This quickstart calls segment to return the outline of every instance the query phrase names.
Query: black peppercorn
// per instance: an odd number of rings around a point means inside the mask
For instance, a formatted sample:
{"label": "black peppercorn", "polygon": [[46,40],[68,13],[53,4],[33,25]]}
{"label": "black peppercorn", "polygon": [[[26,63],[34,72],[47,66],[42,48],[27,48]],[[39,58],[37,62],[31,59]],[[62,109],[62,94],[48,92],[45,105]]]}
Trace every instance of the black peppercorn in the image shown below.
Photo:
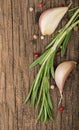
{"label": "black peppercorn", "polygon": [[35,22],[38,23],[40,15],[41,15],[41,12],[36,12],[35,17]]}

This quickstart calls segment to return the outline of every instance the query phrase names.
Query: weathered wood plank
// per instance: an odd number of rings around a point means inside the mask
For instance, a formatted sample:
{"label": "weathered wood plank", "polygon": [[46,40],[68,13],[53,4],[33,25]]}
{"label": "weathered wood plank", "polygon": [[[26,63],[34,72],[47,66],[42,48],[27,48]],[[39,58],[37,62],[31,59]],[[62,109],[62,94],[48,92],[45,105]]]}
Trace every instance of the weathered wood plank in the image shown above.
{"label": "weathered wood plank", "polygon": [[[44,40],[41,40],[40,36],[41,36],[38,25],[35,21],[35,15],[37,11],[43,11],[48,8],[60,6],[62,4],[68,4],[69,1],[64,0],[48,0],[41,0],[45,3],[43,8],[39,10],[38,6],[39,0],[6,0],[0,0],[0,130],[29,130],[27,129],[34,130],[78,130],[79,128],[79,100],[78,102],[79,96],[79,43],[79,33],[77,32],[73,32],[71,38],[69,42],[67,51],[66,55],[62,58],[60,56],[56,58],[55,63],[56,65],[60,63],[61,61],[66,60],[74,60],[78,61],[78,64],[76,68],[75,68],[70,76],[67,81],[64,89],[62,105],[66,107],[63,113],[59,113],[57,105],[60,97],[59,92],[56,86],[54,90],[50,90],[50,92],[52,99],[54,107],[53,111],[54,121],[53,123],[47,120],[46,124],[45,124],[40,121],[38,122],[36,121],[38,110],[35,109],[30,107],[30,103],[28,102],[25,106],[23,103],[26,96],[27,95],[34,78],[39,68],[37,67],[31,70],[30,71],[29,66],[35,58],[33,57],[34,52],[38,52],[43,53],[45,46],[49,43],[51,36],[46,36]],[[36,42],[36,44],[31,44],[32,39],[34,34],[38,34],[39,36]],[[79,5],[79,0],[74,0],[72,6],[75,6]],[[65,24],[66,21],[63,19],[58,28],[58,29]],[[29,7],[34,7],[34,11],[32,12],[29,11]]]}

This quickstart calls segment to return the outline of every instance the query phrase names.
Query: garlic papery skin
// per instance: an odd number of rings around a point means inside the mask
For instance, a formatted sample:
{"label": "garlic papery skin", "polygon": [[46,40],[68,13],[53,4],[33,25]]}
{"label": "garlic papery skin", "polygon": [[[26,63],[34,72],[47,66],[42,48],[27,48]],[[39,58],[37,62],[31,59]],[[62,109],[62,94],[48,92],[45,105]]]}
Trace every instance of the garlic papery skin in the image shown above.
{"label": "garlic papery skin", "polygon": [[76,62],[74,61],[64,61],[66,62],[61,62],[63,63],[59,64],[55,71],[55,81],[60,93],[61,96],[63,91],[63,90],[65,82],[66,81],[68,76],[69,76],[70,72],[72,71],[76,64]]}
{"label": "garlic papery skin", "polygon": [[68,9],[68,7],[59,7],[57,8],[49,9],[43,12],[40,17],[39,20],[39,24],[40,30],[42,34],[43,35],[50,35],[54,32],[58,25],[61,20],[67,11]]}

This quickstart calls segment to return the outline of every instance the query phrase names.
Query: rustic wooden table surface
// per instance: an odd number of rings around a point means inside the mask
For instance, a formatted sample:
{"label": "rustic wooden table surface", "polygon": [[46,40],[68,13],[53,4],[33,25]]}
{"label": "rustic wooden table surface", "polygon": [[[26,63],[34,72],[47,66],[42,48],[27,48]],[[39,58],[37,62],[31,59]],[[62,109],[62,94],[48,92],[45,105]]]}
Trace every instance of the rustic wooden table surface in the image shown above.
{"label": "rustic wooden table surface", "polygon": [[[35,21],[35,15],[37,11],[43,11],[47,9],[47,8],[61,6],[62,4],[66,4],[70,1],[66,0],[42,0],[44,4],[43,8],[38,8],[38,4],[41,0],[0,0],[0,130],[54,130],[79,130],[79,36],[78,32],[73,32],[71,38],[69,42],[67,51],[65,56],[62,58],[59,56],[57,56],[55,61],[57,65],[58,64],[63,61],[66,60],[74,60],[78,62],[78,64],[69,77],[66,82],[64,90],[62,105],[65,106],[65,110],[61,113],[62,112],[58,111],[57,105],[59,100],[59,92],[57,87],[55,85],[55,89],[50,91],[54,107],[53,113],[54,117],[54,122],[47,121],[46,124],[42,123],[41,121],[37,122],[36,121],[38,110],[35,109],[30,107],[30,103],[29,102],[25,105],[23,105],[24,100],[27,94],[35,76],[38,71],[38,67],[31,70],[30,71],[29,66],[32,62],[35,59],[33,54],[34,52],[38,52],[42,53],[44,50],[45,46],[49,43],[51,36],[46,36],[44,40],[40,39],[41,34],[39,30],[38,25]],[[39,34],[39,36],[35,44],[31,44],[31,42],[33,38],[33,34]],[[73,4],[72,7],[79,5],[79,0],[73,0]],[[63,19],[58,28],[58,29],[62,26],[63,26],[67,19]],[[35,11],[31,12],[29,11],[29,7],[33,7]]]}

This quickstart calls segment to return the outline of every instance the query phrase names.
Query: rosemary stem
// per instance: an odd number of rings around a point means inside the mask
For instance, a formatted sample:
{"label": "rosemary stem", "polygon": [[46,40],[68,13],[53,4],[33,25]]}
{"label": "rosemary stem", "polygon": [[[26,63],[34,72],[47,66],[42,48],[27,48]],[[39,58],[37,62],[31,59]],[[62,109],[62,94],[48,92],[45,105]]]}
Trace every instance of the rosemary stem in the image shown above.
{"label": "rosemary stem", "polygon": [[54,52],[55,51],[60,42],[63,38],[63,36],[64,38],[66,34],[66,30],[59,39],[58,41],[58,38],[52,47],[53,50],[54,48]]}
{"label": "rosemary stem", "polygon": [[78,23],[79,25],[79,20],[77,21],[71,25],[68,29],[68,30],[72,30]]}
{"label": "rosemary stem", "polygon": [[69,9],[69,12],[73,11],[79,8],[79,6],[75,7],[71,9]]}
{"label": "rosemary stem", "polygon": [[74,28],[74,26],[76,26],[79,22],[79,20],[77,21],[71,25],[68,29],[66,29],[59,39],[58,38],[52,47],[53,50],[55,51],[59,44],[61,45],[61,41],[65,36],[67,33],[68,32]]}
{"label": "rosemary stem", "polygon": [[77,14],[79,13],[79,9],[77,9],[77,10],[74,14],[66,25],[65,24],[65,29],[68,28],[73,21]]}
{"label": "rosemary stem", "polygon": [[35,84],[34,85],[33,91],[34,91],[37,85],[41,72],[42,71],[44,67],[44,63],[43,63],[37,75]]}

